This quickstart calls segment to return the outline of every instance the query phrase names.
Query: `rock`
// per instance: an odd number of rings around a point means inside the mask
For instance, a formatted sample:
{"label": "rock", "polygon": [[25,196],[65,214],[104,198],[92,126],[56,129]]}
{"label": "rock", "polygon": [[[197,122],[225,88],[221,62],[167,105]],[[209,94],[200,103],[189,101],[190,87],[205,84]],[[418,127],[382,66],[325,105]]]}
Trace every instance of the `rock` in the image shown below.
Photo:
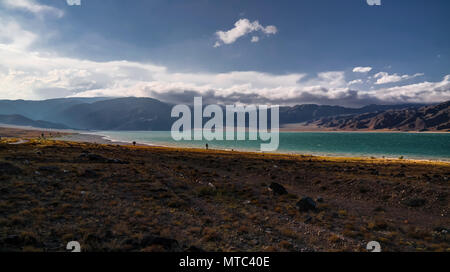
{"label": "rock", "polygon": [[124,161],[117,159],[108,159],[107,161],[108,163],[123,164],[129,164],[129,163],[128,161]]}
{"label": "rock", "polygon": [[403,203],[406,205],[410,207],[421,207],[425,205],[426,204],[426,200],[421,198],[414,198],[407,200]]}
{"label": "rock", "polygon": [[15,175],[19,174],[23,171],[21,169],[9,163],[5,162],[0,162],[0,175],[2,174],[6,174]]}
{"label": "rock", "polygon": [[84,153],[80,155],[79,158],[83,159],[87,159],[92,162],[103,163],[107,163],[124,164],[129,164],[129,162],[128,161],[124,161],[117,159],[112,159],[106,158],[100,155],[92,153]]}
{"label": "rock", "polygon": [[308,224],[309,223],[312,221],[312,217],[310,216],[306,216],[305,219],[304,223]]}
{"label": "rock", "polygon": [[93,245],[101,244],[102,242],[102,238],[99,236],[95,234],[91,234],[93,233],[89,234],[88,234],[84,241],[86,244]]}
{"label": "rock", "polygon": [[95,154],[89,153],[91,154],[87,154],[86,157],[91,161],[103,162],[107,161],[107,159],[100,155],[96,154]]}
{"label": "rock", "polygon": [[141,241],[141,245],[142,247],[146,247],[154,245],[158,245],[162,246],[165,250],[172,251],[180,251],[180,247],[177,240],[161,237],[156,237],[151,235],[147,235],[146,237],[145,235]]}
{"label": "rock", "polygon": [[127,238],[129,239],[126,239],[123,243],[123,244],[132,246],[133,248],[137,248],[141,245],[140,244],[137,239]]}
{"label": "rock", "polygon": [[107,162],[108,160],[108,159],[100,155],[92,153],[86,153],[82,152],[84,153],[80,155],[79,158],[84,159],[88,159],[89,161],[96,162]]}
{"label": "rock", "polygon": [[305,212],[311,210],[315,210],[317,206],[315,202],[312,198],[308,197],[305,197],[298,201],[296,205],[298,210],[301,212]]}
{"label": "rock", "polygon": [[86,178],[98,178],[100,175],[96,172],[92,170],[88,169],[86,169],[84,173],[80,176]]}
{"label": "rock", "polygon": [[195,246],[191,246],[185,251],[188,252],[205,252],[203,249]]}
{"label": "rock", "polygon": [[433,230],[437,232],[444,233],[444,234],[448,233],[448,230],[444,227],[435,227]]}
{"label": "rock", "polygon": [[2,240],[2,244],[13,245],[21,245],[22,241],[22,239],[17,235],[10,235],[8,236]]}
{"label": "rock", "polygon": [[60,170],[59,167],[53,166],[42,166],[38,168],[39,171],[44,172],[58,172]]}
{"label": "rock", "polygon": [[272,182],[269,187],[272,190],[274,194],[279,195],[283,195],[288,194],[287,190],[281,185],[277,183],[273,182]]}

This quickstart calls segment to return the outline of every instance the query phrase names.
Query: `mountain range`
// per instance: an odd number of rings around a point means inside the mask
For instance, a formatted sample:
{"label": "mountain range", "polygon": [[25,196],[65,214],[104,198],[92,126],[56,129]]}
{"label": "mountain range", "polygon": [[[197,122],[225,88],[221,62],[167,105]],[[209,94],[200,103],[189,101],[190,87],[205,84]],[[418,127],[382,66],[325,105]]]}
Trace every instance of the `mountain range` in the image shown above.
{"label": "mountain range", "polygon": [[[174,105],[150,98],[142,98],[129,97],[125,98],[66,98],[37,101],[19,100],[0,100],[0,124],[22,125],[45,128],[54,128],[58,129],[67,128],[87,130],[127,130],[134,131],[169,130],[176,119],[169,116]],[[338,106],[317,105],[309,104],[286,107],[280,107],[280,125],[302,123],[312,124],[324,128],[347,129],[372,129],[427,130],[443,130],[448,129],[449,119],[449,102],[438,105],[409,104],[399,105],[370,105],[360,108],[349,108]]]}
{"label": "mountain range", "polygon": [[409,107],[402,109],[391,109],[379,112],[379,111],[369,113],[349,115],[344,115],[332,117],[326,117],[311,123],[319,127],[326,128],[333,128],[337,130],[389,130],[412,131],[450,131],[450,101],[449,101],[436,105],[424,106],[419,108],[415,107]]}

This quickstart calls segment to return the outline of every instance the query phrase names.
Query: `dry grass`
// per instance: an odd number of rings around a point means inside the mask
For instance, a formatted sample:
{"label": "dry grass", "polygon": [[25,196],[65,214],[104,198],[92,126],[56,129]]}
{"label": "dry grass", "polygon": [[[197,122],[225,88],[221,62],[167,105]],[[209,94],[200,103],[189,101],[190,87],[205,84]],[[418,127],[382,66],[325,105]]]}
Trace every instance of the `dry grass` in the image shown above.
{"label": "dry grass", "polygon": [[[331,158],[291,155],[247,153],[222,151],[133,146],[102,145],[34,139],[23,145],[8,145],[13,139],[0,140],[0,165],[13,165],[17,171],[0,169],[0,221],[0,251],[64,251],[67,241],[76,240],[81,241],[83,250],[100,251],[158,251],[185,250],[192,245],[210,251],[363,251],[362,243],[372,240],[380,241],[384,251],[448,251],[450,246],[445,227],[450,225],[448,214],[449,183],[443,177],[450,175],[449,163],[440,163],[352,158]],[[295,205],[300,197],[324,198],[315,211],[299,212]],[[289,195],[276,196],[266,188],[274,180],[287,188]],[[178,240],[178,247],[145,242],[148,236]],[[403,204],[408,198],[427,199],[422,207],[410,207]],[[107,159],[114,159],[124,163],[89,159],[82,154],[95,154]]]}

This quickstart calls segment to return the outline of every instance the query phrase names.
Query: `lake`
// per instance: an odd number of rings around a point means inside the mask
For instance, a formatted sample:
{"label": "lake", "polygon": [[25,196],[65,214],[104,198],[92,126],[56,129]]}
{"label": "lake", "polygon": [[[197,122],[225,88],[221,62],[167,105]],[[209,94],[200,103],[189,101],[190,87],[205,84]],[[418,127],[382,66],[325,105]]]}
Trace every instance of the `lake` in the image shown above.
{"label": "lake", "polygon": [[[433,159],[450,161],[450,133],[407,133],[385,132],[381,133],[365,132],[280,132],[280,144],[277,152],[286,153],[292,153],[333,156],[359,156],[368,157],[373,156],[378,157],[397,158],[401,156],[407,159]],[[195,147],[204,148],[207,142],[210,149],[219,149],[247,151],[259,151],[261,141],[183,141],[177,142],[172,139],[170,132],[166,131],[161,132],[151,131],[99,131],[91,134],[101,135],[112,141],[130,142],[135,141],[142,144],[182,147]]]}

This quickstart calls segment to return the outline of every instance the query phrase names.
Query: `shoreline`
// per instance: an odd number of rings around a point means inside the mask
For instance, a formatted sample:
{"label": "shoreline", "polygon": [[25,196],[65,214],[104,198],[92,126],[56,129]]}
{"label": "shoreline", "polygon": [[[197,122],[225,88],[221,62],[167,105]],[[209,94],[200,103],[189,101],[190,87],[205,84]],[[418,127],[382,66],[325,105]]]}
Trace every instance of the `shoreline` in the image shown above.
{"label": "shoreline", "polygon": [[[211,148],[207,151],[225,152],[235,154],[244,154],[267,155],[292,156],[300,156],[307,157],[324,158],[342,160],[370,160],[375,161],[377,160],[387,162],[409,162],[413,163],[416,162],[441,163],[450,164],[450,159],[440,159],[418,158],[408,158],[400,159],[396,157],[391,157],[385,156],[385,157],[370,155],[354,155],[350,154],[346,155],[334,154],[322,154],[316,153],[280,151],[278,152],[264,152],[249,150],[233,149],[235,150],[220,148]],[[80,133],[80,134],[68,135],[65,139],[58,138],[54,140],[81,142],[79,143],[89,143],[111,145],[117,145],[128,146],[132,145],[132,142],[123,141],[111,139],[109,136],[92,133],[85,134]],[[137,143],[136,146],[152,148],[164,148],[185,151],[189,150],[200,151],[205,151],[205,148],[187,146],[165,145],[159,144]],[[79,138],[73,138],[74,136]]]}
{"label": "shoreline", "polygon": [[[210,148],[209,151],[217,151],[237,153],[266,154],[280,155],[297,156],[306,156],[322,158],[339,159],[377,160],[385,161],[406,162],[408,161],[413,162],[446,163],[450,163],[450,159],[442,158],[427,158],[413,157],[409,158],[404,155],[402,160],[398,157],[392,157],[379,155],[363,154],[329,154],[309,152],[282,151],[274,152],[262,152],[253,150],[237,149],[214,148]],[[51,140],[84,143],[89,143],[109,145],[117,145],[128,146],[132,145],[132,141],[116,140],[107,135],[104,135],[98,132],[67,130],[43,129],[35,128],[30,130],[37,132],[61,132],[61,137],[52,137]],[[142,142],[137,142],[135,146],[148,147],[154,147],[175,149],[182,150],[196,150],[201,151],[206,149],[196,146],[184,146],[157,144],[154,144]],[[10,126],[5,128],[17,130],[29,130],[29,127]],[[334,132],[338,133],[340,132],[349,133],[353,131],[319,131],[325,133]],[[380,131],[376,133],[390,133],[387,131]],[[306,131],[288,131],[293,133]],[[373,133],[368,131],[369,132],[356,132],[359,133]],[[6,126],[0,125],[0,129]],[[415,133],[413,132],[404,132],[407,133]],[[417,132],[421,134],[425,132]],[[310,131],[313,132],[320,132],[318,131]]]}

